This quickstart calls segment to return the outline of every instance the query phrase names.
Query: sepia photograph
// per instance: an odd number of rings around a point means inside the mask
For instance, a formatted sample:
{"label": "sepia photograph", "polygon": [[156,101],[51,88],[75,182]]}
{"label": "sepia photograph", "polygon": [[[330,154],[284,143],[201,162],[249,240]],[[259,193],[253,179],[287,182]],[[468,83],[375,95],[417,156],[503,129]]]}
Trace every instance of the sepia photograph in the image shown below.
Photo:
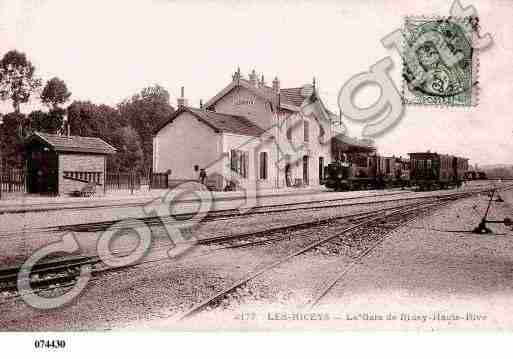
{"label": "sepia photograph", "polygon": [[73,345],[72,333],[115,333],[117,341],[166,343],[164,332],[227,333],[269,332],[290,334],[293,342],[309,340],[299,332],[344,333],[445,333],[513,330],[513,109],[513,0],[437,0],[433,1],[341,0],[189,0],[76,0],[2,0],[0,8],[0,343],[14,333],[28,335],[23,345],[35,352],[67,352]]}

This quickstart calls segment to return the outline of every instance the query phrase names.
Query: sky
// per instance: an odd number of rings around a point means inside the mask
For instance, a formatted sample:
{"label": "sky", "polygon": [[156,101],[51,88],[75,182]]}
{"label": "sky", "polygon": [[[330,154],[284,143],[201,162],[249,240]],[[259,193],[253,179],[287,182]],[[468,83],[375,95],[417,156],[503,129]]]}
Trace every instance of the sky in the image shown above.
{"label": "sky", "polygon": [[[341,86],[356,74],[368,71],[370,66],[389,55],[396,65],[389,73],[400,88],[400,55],[381,45],[381,38],[402,26],[405,15],[448,15],[452,1],[380,1],[374,0],[254,1],[92,0],[0,0],[0,55],[14,48],[25,52],[37,68],[37,75],[46,80],[54,76],[64,79],[73,95],[72,99],[115,105],[147,86],[161,84],[171,93],[171,104],[175,106],[181,85],[191,105],[198,106],[200,99],[206,101],[228,84],[238,65],[246,75],[254,69],[270,83],[275,76],[279,76],[282,87],[302,86],[316,78],[319,91],[331,110],[338,112],[337,97]],[[483,33],[489,32],[494,40],[493,46],[479,54],[480,65],[479,80],[481,87],[479,106],[471,108],[443,108],[424,106],[407,106],[400,122],[394,129],[375,139],[379,151],[386,155],[428,150],[462,155],[479,164],[513,163],[513,65],[513,0],[487,0],[470,2],[463,0],[462,5],[475,5],[479,14]],[[378,87],[367,87],[357,94],[355,101],[360,106],[371,105],[380,96]],[[363,125],[343,118],[351,136],[360,137]],[[29,112],[41,104],[25,105],[22,111]]]}

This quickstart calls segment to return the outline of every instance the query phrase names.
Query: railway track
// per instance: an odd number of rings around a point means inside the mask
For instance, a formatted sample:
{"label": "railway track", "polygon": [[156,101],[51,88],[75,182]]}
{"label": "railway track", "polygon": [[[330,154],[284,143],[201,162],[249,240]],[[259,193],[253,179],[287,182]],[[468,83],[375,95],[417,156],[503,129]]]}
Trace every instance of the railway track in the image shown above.
{"label": "railway track", "polygon": [[[312,297],[304,306],[309,310],[313,310],[328,294],[338,283],[342,281],[345,276],[360,263],[364,258],[368,256],[385,241],[401,226],[403,226],[416,220],[416,217],[402,221],[400,225],[391,230],[379,239],[370,245],[359,249],[357,254],[352,257],[352,262],[332,278],[330,278],[324,286],[315,294]],[[347,246],[352,247],[350,243]]]}
{"label": "railway track", "polygon": [[[315,296],[308,301],[307,306],[314,307],[344,276],[353,267],[382,243],[390,234],[401,226],[414,220],[422,213],[428,210],[454,201],[462,198],[471,196],[477,193],[467,193],[466,197],[459,194],[448,196],[441,202],[426,201],[420,204],[407,204],[391,211],[390,209],[382,210],[383,213],[366,216],[354,224],[344,227],[335,233],[314,242],[298,250],[279,258],[259,269],[248,273],[245,277],[237,281],[223,290],[195,305],[180,317],[180,321],[189,318],[205,310],[209,310],[216,307],[220,301],[239,288],[244,286],[257,277],[287,262],[296,257],[334,241],[339,245],[347,246],[352,253],[353,262],[347,269],[328,282],[327,286]],[[350,235],[363,230],[371,233],[381,227],[385,227],[380,230],[381,237],[377,239],[371,238],[376,236],[364,236],[358,240],[352,239]]]}
{"label": "railway track", "polygon": [[[201,215],[203,217],[202,222],[206,222],[253,216],[257,215],[276,214],[301,210],[318,210],[342,207],[348,207],[367,204],[372,204],[376,202],[362,201],[347,203],[345,202],[357,199],[379,198],[398,195],[406,192],[404,191],[393,191],[395,192],[373,194],[361,196],[333,199],[329,199],[315,202],[309,201],[281,204],[269,205],[257,207],[250,211],[242,213],[238,209],[222,210],[216,210],[205,213],[198,213],[194,212],[174,214],[160,217],[152,216],[138,218],[118,220],[100,221],[68,225],[41,227],[25,228],[21,233],[18,231],[0,231],[0,240],[21,237],[25,239],[43,234],[48,234],[67,231],[78,232],[97,232],[116,228],[116,224],[123,221],[123,227],[130,224],[131,219],[134,227],[141,225],[139,221],[143,222],[149,226],[158,226],[185,220],[192,217]],[[380,200],[379,203],[393,202],[398,199],[391,199],[389,200]],[[400,200],[408,200],[411,198],[404,198]],[[238,197],[229,200],[241,199]],[[192,200],[184,202],[194,202]],[[411,200],[416,199],[412,196]],[[417,196],[419,199],[423,196]],[[426,196],[431,197],[428,193]]]}
{"label": "railway track", "polygon": [[[356,223],[343,231],[361,227],[376,220],[384,212],[407,210],[412,207],[425,206],[430,203],[434,205],[470,196],[488,191],[475,191],[464,192],[448,195],[438,195],[420,198],[419,200],[424,200],[423,204],[413,203],[346,215],[342,215],[304,223],[277,227],[259,231],[223,236],[219,236],[198,240],[195,244],[199,246],[228,244],[229,245],[212,249],[208,254],[219,250],[264,244],[279,240],[279,238],[267,238],[268,236],[294,232],[302,229],[331,224],[335,221],[346,221],[345,225],[349,225],[352,221]],[[32,272],[30,279],[32,288],[42,290],[52,289],[57,286],[67,287],[74,284],[80,274],[82,266],[89,265],[95,267],[92,273],[94,278],[109,271],[116,271],[151,263],[157,263],[169,259],[169,257],[151,260],[144,260],[133,265],[114,268],[97,267],[102,260],[97,256],[86,257],[81,256],[75,256],[39,263]],[[16,280],[20,267],[12,267],[0,270],[0,291],[16,291]],[[171,246],[159,246],[158,250],[167,250]],[[326,241],[321,241],[314,246],[306,249],[305,251],[320,245]],[[124,255],[124,252],[118,252],[117,255]],[[293,254],[296,256],[304,252]]]}
{"label": "railway track", "polygon": [[[384,199],[380,198],[385,197],[397,196],[409,192],[404,190],[403,192],[383,193],[376,194],[358,197],[353,197],[341,199],[332,199],[315,202],[307,201],[293,203],[259,206],[248,212],[241,212],[237,209],[211,211],[204,213],[198,213],[194,212],[175,214],[168,216],[151,216],[134,219],[134,226],[140,225],[135,221],[142,221],[149,226],[158,226],[164,224],[180,221],[185,221],[197,215],[202,218],[201,222],[207,222],[224,220],[247,217],[258,215],[269,215],[304,210],[318,210],[347,207],[380,203],[390,203],[398,201],[415,200],[426,198],[437,198],[445,194],[418,194],[414,196],[400,198]],[[108,229],[115,229],[117,224],[122,220],[113,220],[111,221],[103,221],[72,225],[49,227],[48,230],[55,231],[92,232],[104,231]],[[372,202],[368,201],[346,202],[357,199],[364,199],[377,198],[381,200]],[[123,226],[126,226],[129,222],[130,220],[123,220]],[[0,239],[2,235],[0,232]]]}
{"label": "railway track", "polygon": [[[214,210],[204,213],[191,212],[172,214],[168,216],[150,216],[139,218],[130,218],[123,220],[112,220],[91,222],[66,225],[32,228],[29,230],[41,233],[46,233],[67,231],[80,232],[96,232],[114,228],[116,224],[122,221],[127,225],[131,219],[136,226],[138,221],[143,221],[146,225],[153,226],[160,225],[164,223],[176,221],[184,221],[195,216],[201,216],[203,222],[213,221],[245,217],[270,213],[271,214],[281,213],[300,210],[315,210],[358,205],[370,203],[368,202],[362,202],[344,203],[355,199],[376,198],[396,196],[406,192],[402,192],[382,193],[375,194],[358,197],[352,197],[340,199],[328,199],[315,202],[309,201],[304,201],[292,203],[269,205],[256,207],[248,212],[241,212],[237,209],[219,210]],[[16,232],[8,231],[0,232],[0,239],[16,235]],[[389,201],[395,201],[395,199]]]}
{"label": "railway track", "polygon": [[[228,235],[216,236],[198,240],[195,244],[199,246],[214,245],[222,245],[228,243],[233,243],[223,247],[213,249],[209,253],[224,249],[237,248],[255,245],[260,245],[276,240],[268,238],[259,241],[258,238],[266,237],[318,226],[327,225],[338,220],[348,220],[357,219],[363,216],[369,216],[384,210],[382,209],[374,210],[347,215],[333,216],[325,219],[274,227],[268,229]],[[80,273],[80,268],[85,265],[98,265],[101,261],[100,256],[92,256],[88,257],[80,256],[69,257],[71,258],[56,259],[36,265],[31,274],[37,279],[31,283],[34,288],[41,288],[53,284],[57,285],[67,281],[72,283]],[[15,290],[17,275],[20,269],[19,265],[0,270],[0,290]],[[93,270],[93,274],[98,274],[113,270],[125,269],[127,267],[110,268]],[[154,247],[154,249],[165,251],[170,249],[173,245],[162,245]],[[131,253],[130,249],[125,251],[116,251],[116,255],[122,256]],[[62,273],[52,278],[45,278],[44,281],[39,279],[40,276],[58,274]],[[140,262],[130,267],[154,262],[152,260]],[[242,242],[252,238],[257,238],[258,241]],[[405,206],[403,205],[391,207],[398,208]]]}
{"label": "railway track", "polygon": [[[309,310],[313,310],[336,286],[339,283],[345,278],[348,273],[361,263],[362,260],[369,255],[384,242],[399,228],[395,228],[367,247],[357,249],[356,253],[353,253],[352,262],[332,278],[329,279],[326,283],[310,300],[305,306]],[[405,219],[401,225],[402,226],[406,225],[414,221],[416,218]],[[475,233],[470,230],[468,231],[445,231],[445,232],[468,233]],[[510,184],[509,186],[505,186],[505,188],[511,188]],[[493,195],[493,191],[490,196],[490,199]],[[479,193],[483,193],[481,190]]]}
{"label": "railway track", "polygon": [[[141,207],[152,201],[156,200],[159,197],[146,197],[138,200],[109,200],[113,203],[107,203],[99,204],[92,201],[88,203],[84,201],[79,201],[63,203],[48,203],[43,206],[40,204],[25,204],[23,208],[18,208],[18,205],[6,205],[0,208],[0,215],[5,214],[39,212],[46,212],[67,210],[80,211],[84,211],[102,209],[111,209],[124,208]],[[239,195],[234,197],[214,198],[214,202],[230,202],[244,200],[246,197]],[[287,193],[283,194],[268,194],[257,196],[258,199],[274,197],[292,197],[301,195],[297,193]],[[311,191],[301,194],[319,195],[324,195],[332,193],[327,191]],[[177,201],[177,203],[193,203],[197,202],[197,199],[185,199]],[[347,198],[350,199],[372,197],[377,195],[373,194],[372,195],[358,196]]]}
{"label": "railway track", "polygon": [[[130,218],[122,220],[116,220],[100,221],[66,225],[43,227],[37,227],[24,230],[23,236],[33,236],[38,234],[62,232],[68,231],[77,232],[97,232],[104,231],[108,229],[117,229],[116,224],[123,222],[122,227],[126,227],[132,220],[134,227],[141,226],[140,220],[149,226],[158,226],[181,221],[185,221],[195,216],[201,217],[203,222],[207,222],[254,216],[259,215],[269,215],[302,210],[320,210],[341,207],[339,208],[380,203],[394,202],[398,200],[415,200],[421,198],[429,198],[437,195],[426,194],[403,198],[396,198],[372,202],[368,201],[362,201],[346,203],[346,202],[357,199],[390,197],[402,194],[407,192],[380,193],[358,197],[352,197],[341,199],[331,199],[314,202],[310,201],[306,201],[293,203],[269,205],[257,207],[250,211],[244,213],[236,209],[210,211],[205,213],[199,213],[193,212],[173,214],[168,216],[151,216],[139,218]],[[8,231],[0,232],[0,240],[4,238],[8,239],[18,236],[19,232]]]}

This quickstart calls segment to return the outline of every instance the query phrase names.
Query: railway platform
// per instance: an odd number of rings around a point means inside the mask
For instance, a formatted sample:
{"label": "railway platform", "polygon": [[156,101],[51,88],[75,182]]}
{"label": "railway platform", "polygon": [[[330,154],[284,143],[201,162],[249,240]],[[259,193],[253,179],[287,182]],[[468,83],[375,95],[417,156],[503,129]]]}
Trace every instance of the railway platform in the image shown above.
{"label": "railway platform", "polygon": [[[142,206],[156,200],[165,198],[171,190],[152,190],[150,191],[139,191],[132,194],[128,192],[111,193],[106,196],[83,198],[60,196],[55,197],[34,195],[26,195],[17,197],[3,198],[0,202],[0,214],[42,212],[47,212],[67,210],[82,210],[100,208],[113,208]],[[380,192],[387,193],[395,192],[399,193],[408,192],[408,190],[395,189],[377,190],[365,190],[345,192],[335,192],[323,186],[309,186],[307,187],[288,187],[276,189],[260,189],[256,191],[211,192],[211,198],[218,203],[232,203],[227,207],[236,208],[249,197],[264,201],[291,203],[298,198],[304,201],[313,201],[326,199],[326,197],[341,199],[365,196]],[[188,193],[173,201],[175,203],[189,203],[199,201],[196,193]],[[486,186],[487,182],[473,184],[472,187]]]}
{"label": "railway platform", "polygon": [[[71,209],[80,209],[127,206],[140,206],[156,200],[165,198],[170,190],[154,190],[150,191],[139,192],[132,195],[128,193],[113,194],[101,197],[80,198],[70,197],[26,196],[0,200],[0,214],[17,213],[40,212]],[[258,198],[281,198],[306,197],[315,200],[317,195],[324,196],[330,194],[342,198],[346,196],[351,197],[367,194],[372,191],[357,191],[349,193],[334,193],[323,186],[310,186],[299,188],[261,189],[261,190],[250,192],[237,191],[229,192],[213,192],[209,195],[203,194],[205,198],[211,196],[214,202],[233,201],[242,201],[249,197]],[[177,203],[185,203],[198,201],[198,195],[193,193],[183,195],[178,199],[173,201]]]}
{"label": "railway platform", "polygon": [[[149,197],[129,197],[107,200],[103,198],[70,200],[65,198],[44,202],[40,199],[18,202],[5,201],[5,203],[0,202],[0,229],[13,231],[52,226],[68,225],[109,220],[122,220],[128,218],[143,218],[147,216],[148,204],[154,210],[165,215],[191,213],[202,211],[200,200],[197,196],[187,195],[178,198],[174,198],[172,202],[163,201],[167,192],[161,191],[160,196],[156,193]],[[347,192],[332,192],[322,188],[306,188],[294,190],[263,191],[246,195],[240,192],[212,193],[212,201],[208,207],[208,211],[234,210],[243,207],[247,210],[263,206],[286,205],[324,201],[341,200],[353,202],[364,201],[373,201],[377,198],[399,198],[410,191],[404,190],[361,191]],[[251,203],[255,206],[246,206]]]}

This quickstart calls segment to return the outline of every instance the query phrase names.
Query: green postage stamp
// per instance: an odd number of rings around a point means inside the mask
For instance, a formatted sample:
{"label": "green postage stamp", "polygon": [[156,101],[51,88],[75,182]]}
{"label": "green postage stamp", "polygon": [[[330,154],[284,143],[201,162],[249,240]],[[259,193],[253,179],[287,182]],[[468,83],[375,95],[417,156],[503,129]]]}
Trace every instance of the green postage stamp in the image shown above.
{"label": "green postage stamp", "polygon": [[405,42],[405,48],[403,52],[403,100],[405,104],[456,106],[477,106],[478,94],[478,62],[477,53],[473,46],[473,39],[478,30],[478,17],[472,17],[457,18],[451,17],[441,18],[413,17],[406,17],[404,30]]}

